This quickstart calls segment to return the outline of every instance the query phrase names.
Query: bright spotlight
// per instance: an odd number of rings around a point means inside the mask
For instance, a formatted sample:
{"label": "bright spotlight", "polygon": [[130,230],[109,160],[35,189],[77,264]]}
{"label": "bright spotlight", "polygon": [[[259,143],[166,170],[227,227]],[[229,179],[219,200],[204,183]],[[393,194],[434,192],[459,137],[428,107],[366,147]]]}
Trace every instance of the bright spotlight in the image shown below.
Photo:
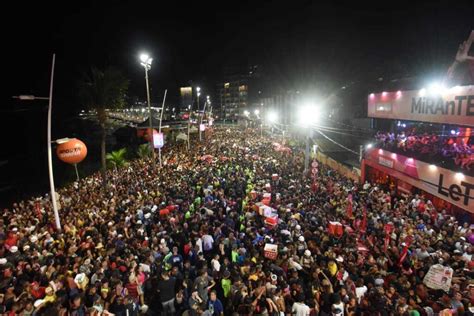
{"label": "bright spotlight", "polygon": [[303,127],[307,127],[310,125],[318,122],[320,118],[320,109],[314,105],[310,104],[307,104],[300,107],[298,112],[299,122]]}
{"label": "bright spotlight", "polygon": [[443,94],[446,92],[446,88],[443,84],[436,82],[434,83],[432,83],[429,87],[429,92],[436,95]]}
{"label": "bright spotlight", "polygon": [[426,91],[426,90],[427,89],[423,88],[419,91],[419,95],[423,97],[424,95],[425,97]]}
{"label": "bright spotlight", "polygon": [[272,123],[276,123],[278,119],[278,115],[277,113],[272,111],[273,112],[269,112],[267,116],[268,121]]}
{"label": "bright spotlight", "polygon": [[244,115],[248,117],[250,114],[250,112],[246,110],[244,111]]}
{"label": "bright spotlight", "polygon": [[464,178],[464,174],[462,173],[456,173],[455,176],[458,180],[463,180]]}
{"label": "bright spotlight", "polygon": [[373,144],[367,144],[366,147],[367,149],[371,149],[373,146]]}
{"label": "bright spotlight", "polygon": [[254,109],[254,114],[258,116],[260,113],[260,112],[257,108],[255,111]]}

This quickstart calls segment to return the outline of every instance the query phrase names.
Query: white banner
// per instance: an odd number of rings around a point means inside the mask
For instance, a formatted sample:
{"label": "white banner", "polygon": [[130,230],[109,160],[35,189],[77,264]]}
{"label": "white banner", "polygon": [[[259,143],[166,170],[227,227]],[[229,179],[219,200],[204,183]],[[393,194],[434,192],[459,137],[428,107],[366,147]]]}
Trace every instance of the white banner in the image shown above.
{"label": "white banner", "polygon": [[429,270],[423,279],[423,283],[428,287],[432,289],[441,289],[448,293],[451,286],[452,279],[453,273],[453,269],[439,264],[434,264],[436,265],[431,266]]}
{"label": "white banner", "polygon": [[474,126],[474,85],[469,86],[460,86],[449,89],[427,89],[370,94],[368,98],[368,117],[418,121],[431,122],[435,123]]}

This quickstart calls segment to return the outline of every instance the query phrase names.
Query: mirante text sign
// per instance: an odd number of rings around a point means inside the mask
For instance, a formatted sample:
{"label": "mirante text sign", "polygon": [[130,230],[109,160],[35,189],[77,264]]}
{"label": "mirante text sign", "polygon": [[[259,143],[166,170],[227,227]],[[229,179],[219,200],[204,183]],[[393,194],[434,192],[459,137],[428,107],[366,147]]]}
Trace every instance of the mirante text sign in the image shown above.
{"label": "mirante text sign", "polygon": [[392,92],[385,92],[369,95],[368,100],[368,117],[420,121],[447,124],[452,124],[470,126],[474,126],[474,86],[460,86],[440,90],[426,89]]}

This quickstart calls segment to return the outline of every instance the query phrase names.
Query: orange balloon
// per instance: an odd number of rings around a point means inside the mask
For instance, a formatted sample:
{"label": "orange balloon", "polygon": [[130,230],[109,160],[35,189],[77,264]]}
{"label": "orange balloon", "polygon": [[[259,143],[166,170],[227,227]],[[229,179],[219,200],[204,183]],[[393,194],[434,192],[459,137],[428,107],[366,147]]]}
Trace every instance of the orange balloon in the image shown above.
{"label": "orange balloon", "polygon": [[64,162],[71,164],[76,164],[84,160],[87,155],[87,147],[83,142],[79,140],[74,138],[65,143],[59,145],[56,151],[58,158]]}

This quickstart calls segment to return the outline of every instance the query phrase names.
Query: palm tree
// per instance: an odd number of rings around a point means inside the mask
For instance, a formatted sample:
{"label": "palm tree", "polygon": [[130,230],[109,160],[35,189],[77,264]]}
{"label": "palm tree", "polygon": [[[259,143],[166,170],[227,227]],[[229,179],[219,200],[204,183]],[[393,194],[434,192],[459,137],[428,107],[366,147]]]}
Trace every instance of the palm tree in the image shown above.
{"label": "palm tree", "polygon": [[125,157],[126,153],[127,153],[126,148],[123,148],[116,151],[112,151],[112,152],[107,154],[106,157],[107,164],[109,168],[113,168],[117,169],[125,166],[129,164],[128,163]]}
{"label": "palm tree", "polygon": [[146,144],[140,144],[137,150],[137,154],[140,158],[145,159],[143,158],[148,158],[150,155],[150,147],[148,143],[144,143]]}
{"label": "palm tree", "polygon": [[102,175],[104,190],[107,186],[106,173],[106,136],[107,110],[121,108],[125,105],[125,95],[128,89],[129,82],[122,74],[119,70],[112,67],[108,67],[103,71],[93,67],[90,72],[85,74],[79,84],[79,95],[84,105],[88,108],[96,111],[98,120],[101,127],[101,153]]}

